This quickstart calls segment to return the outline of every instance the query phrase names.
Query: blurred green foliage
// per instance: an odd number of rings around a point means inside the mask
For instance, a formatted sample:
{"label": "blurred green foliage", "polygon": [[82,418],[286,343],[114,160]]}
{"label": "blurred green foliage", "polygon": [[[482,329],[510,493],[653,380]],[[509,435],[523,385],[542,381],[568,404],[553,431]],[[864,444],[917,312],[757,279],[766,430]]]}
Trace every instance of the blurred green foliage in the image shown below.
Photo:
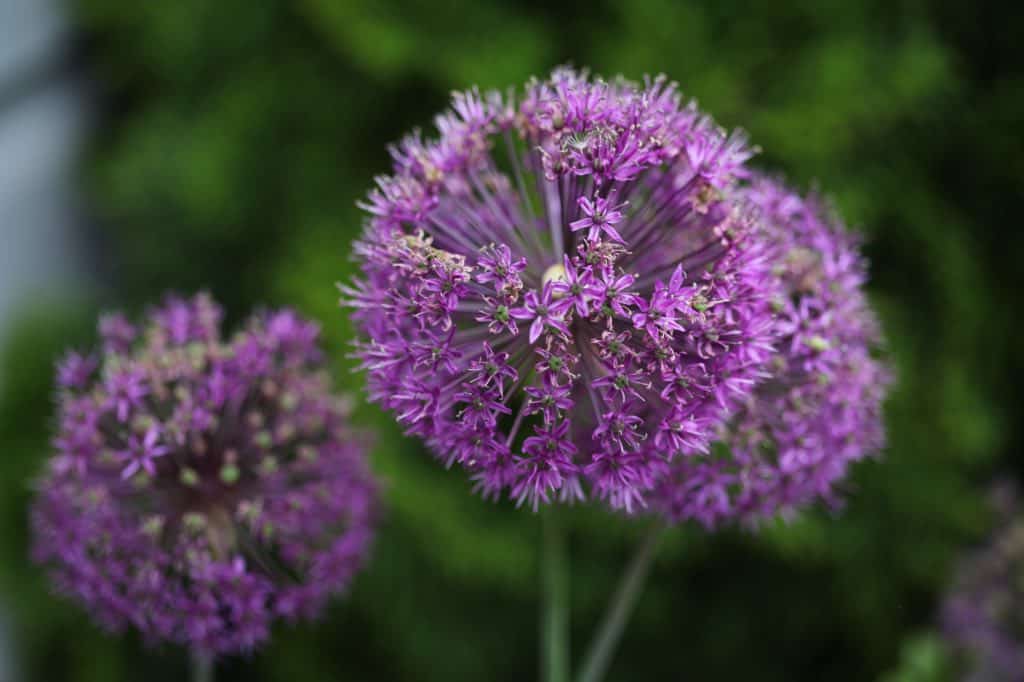
{"label": "blurred green foliage", "polygon": [[917,635],[907,640],[902,649],[898,666],[880,678],[880,682],[952,682],[950,656],[945,650],[941,642],[931,635]]}
{"label": "blurred green foliage", "polygon": [[[889,670],[887,681],[941,680],[944,659],[938,642],[905,638],[930,624],[953,558],[987,527],[981,485],[997,472],[1018,467],[1022,438],[1019,293],[1024,270],[1015,262],[1024,244],[1017,222],[1024,165],[1024,75],[1010,27],[1024,19],[1019,5],[946,3],[941,0],[795,1],[776,3],[573,0],[557,3],[289,0],[147,3],[124,0],[80,0],[74,5],[106,113],[82,170],[103,236],[106,297],[86,305],[37,307],[5,351],[0,422],[6,452],[0,464],[0,603],[12,609],[28,680],[180,680],[187,663],[180,651],[146,649],[134,637],[104,637],[75,607],[48,595],[44,582],[27,560],[25,511],[31,478],[47,453],[52,361],[60,348],[89,339],[96,306],[137,309],[167,289],[209,288],[237,320],[254,306],[290,304],[321,321],[341,386],[357,392],[361,383],[345,356],[351,332],[331,284],[353,274],[347,247],[362,225],[354,203],[389,162],[384,146],[415,126],[427,127],[453,87],[509,87],[565,61],[608,75],[666,72],[726,126],[744,126],[764,151],[757,162],[805,186],[816,180],[869,239],[874,299],[882,314],[900,381],[887,407],[891,445],[880,459],[860,465],[848,486],[849,506],[837,517],[818,510],[753,533],[677,530],[666,543],[610,676],[614,679],[872,680]],[[218,673],[222,680],[525,680],[536,675],[538,518],[470,495],[465,476],[443,470],[378,412],[365,407],[359,414],[381,432],[373,463],[387,481],[389,511],[370,567],[319,627],[280,628],[272,644],[249,660],[230,661]],[[571,510],[573,639],[580,652],[641,529],[598,510]]]}

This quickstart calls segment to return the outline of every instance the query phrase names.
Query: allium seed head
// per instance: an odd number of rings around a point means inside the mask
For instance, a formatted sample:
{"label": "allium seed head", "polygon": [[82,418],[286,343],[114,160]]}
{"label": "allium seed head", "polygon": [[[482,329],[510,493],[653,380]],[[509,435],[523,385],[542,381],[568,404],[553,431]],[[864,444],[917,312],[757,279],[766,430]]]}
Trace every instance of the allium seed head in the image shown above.
{"label": "allium seed head", "polygon": [[220,339],[221,311],[207,296],[185,300],[171,298],[151,312],[139,330],[118,315],[104,316],[99,324],[105,352],[98,358],[70,353],[59,367],[59,431],[49,469],[41,480],[33,512],[34,558],[48,568],[57,588],[83,604],[105,627],[136,627],[149,641],[172,641],[208,655],[246,652],[267,639],[272,620],[315,617],[330,595],[344,589],[368,552],[375,514],[376,488],[365,461],[366,437],[349,426],[349,402],[330,393],[329,381],[316,346],[318,329],[287,310],[258,316],[230,340]]}
{"label": "allium seed head", "polygon": [[722,432],[722,440],[712,457],[684,459],[672,465],[671,474],[658,484],[657,505],[672,520],[695,519],[708,526],[733,518],[749,521],[793,510],[818,499],[835,502],[834,484],[843,477],[849,464],[879,450],[884,441],[881,405],[891,379],[888,368],[876,358],[881,341],[879,327],[863,292],[866,270],[857,239],[817,197],[801,197],[773,179],[754,178],[742,192],[761,215],[780,288],[773,305],[777,353],[767,365],[770,375],[739,407]]}
{"label": "allium seed head", "polygon": [[561,68],[547,80],[529,82],[520,94],[456,93],[451,110],[437,117],[438,139],[426,140],[416,133],[392,149],[394,168],[361,205],[369,217],[356,251],[363,275],[343,290],[343,303],[351,307],[361,333],[357,354],[367,372],[371,399],[393,411],[408,433],[422,437],[442,462],[464,466],[485,496],[505,492],[534,508],[553,500],[582,498],[585,490],[628,512],[645,504],[645,496],[673,460],[705,457],[723,415],[748,395],[771,353],[773,279],[753,220],[736,191],[751,152],[740,133],[726,134],[664,79],[608,82]]}

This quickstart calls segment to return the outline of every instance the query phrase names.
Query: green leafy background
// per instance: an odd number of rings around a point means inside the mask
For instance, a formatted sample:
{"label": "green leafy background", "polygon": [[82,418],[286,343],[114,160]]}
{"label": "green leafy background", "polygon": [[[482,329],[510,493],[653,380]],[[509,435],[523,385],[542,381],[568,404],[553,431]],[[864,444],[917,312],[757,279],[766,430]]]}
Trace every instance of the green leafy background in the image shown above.
{"label": "green leafy background", "polygon": [[[848,484],[849,504],[840,516],[817,510],[757,532],[677,530],[666,540],[609,679],[938,682],[949,678],[948,655],[932,632],[937,602],[957,556],[986,533],[985,485],[995,474],[1020,474],[1021,423],[1020,199],[1024,166],[1024,73],[1012,27],[1024,25],[1020,4],[898,0],[676,3],[669,0],[525,2],[242,0],[151,2],[83,0],[73,4],[87,68],[98,86],[103,115],[79,170],[93,213],[102,277],[98,296],[34,302],[3,350],[0,408],[0,601],[13,613],[15,642],[26,680],[55,681],[181,680],[188,664],[182,652],[100,632],[78,608],[50,595],[42,575],[27,560],[26,512],[33,478],[48,451],[54,357],[67,346],[92,343],[95,311],[115,306],[137,311],[166,290],[210,289],[237,321],[255,306],[288,304],[321,321],[339,385],[358,393],[361,381],[344,355],[352,333],[332,284],[353,274],[348,249],[362,222],[354,203],[388,162],[384,146],[415,126],[426,127],[455,87],[507,87],[566,62],[608,75],[666,72],[726,126],[744,126],[764,151],[756,161],[806,187],[815,182],[832,194],[849,222],[867,232],[873,269],[871,293],[883,319],[900,380],[887,407],[890,446],[881,458],[859,465]],[[278,629],[271,644],[250,658],[227,661],[217,672],[221,680],[529,680],[537,675],[539,521],[533,514],[472,497],[465,475],[443,470],[378,412],[365,406],[359,416],[381,431],[372,461],[386,482],[388,511],[369,567],[320,625]],[[569,511],[574,653],[581,651],[642,526],[597,510]]]}

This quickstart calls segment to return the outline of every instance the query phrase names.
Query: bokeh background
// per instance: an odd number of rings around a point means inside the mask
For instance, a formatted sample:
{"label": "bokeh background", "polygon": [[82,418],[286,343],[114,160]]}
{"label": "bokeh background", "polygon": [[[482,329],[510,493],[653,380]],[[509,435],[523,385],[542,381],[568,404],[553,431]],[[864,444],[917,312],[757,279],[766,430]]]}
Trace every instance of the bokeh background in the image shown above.
{"label": "bokeh background", "polygon": [[[92,344],[96,311],[117,307],[135,313],[165,290],[209,289],[238,321],[254,306],[288,304],[321,321],[340,386],[360,390],[345,354],[351,332],[332,284],[352,275],[348,246],[362,224],[355,202],[389,161],[384,146],[415,126],[427,127],[454,87],[506,87],[567,62],[611,76],[666,72],[726,126],[743,126],[764,150],[755,163],[828,190],[850,223],[868,233],[872,296],[884,322],[900,381],[887,406],[890,446],[879,459],[856,467],[842,515],[817,510],[753,533],[679,529],[666,540],[609,679],[937,682],[956,679],[934,627],[937,605],[958,555],[983,538],[990,520],[984,497],[992,478],[1021,476],[1024,375],[1020,206],[1024,181],[1023,4],[934,0],[790,0],[774,3],[583,0],[539,1],[176,0],[172,2],[0,0],[0,657],[0,679],[85,682],[182,680],[187,658],[175,649],[148,649],[135,637],[100,633],[77,607],[52,596],[41,573],[27,561],[27,503],[48,448],[54,359],[67,346]],[[373,465],[387,481],[389,510],[370,566],[318,627],[278,628],[272,644],[249,659],[229,661],[217,672],[221,680],[528,680],[537,677],[537,517],[471,496],[465,475],[445,471],[372,408],[360,415],[381,430]],[[594,509],[571,511],[572,639],[580,653],[642,528]]]}

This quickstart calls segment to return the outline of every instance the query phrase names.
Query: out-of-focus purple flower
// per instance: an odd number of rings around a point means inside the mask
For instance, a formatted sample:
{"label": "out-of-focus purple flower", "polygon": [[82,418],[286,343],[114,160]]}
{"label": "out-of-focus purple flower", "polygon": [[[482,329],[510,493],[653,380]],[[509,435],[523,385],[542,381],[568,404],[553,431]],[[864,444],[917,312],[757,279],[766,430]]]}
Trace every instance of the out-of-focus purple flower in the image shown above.
{"label": "out-of-focus purple flower", "polygon": [[101,363],[72,353],[59,365],[59,430],[50,467],[41,481],[33,510],[34,558],[48,568],[58,590],[81,602],[100,623],[116,630],[135,626],[150,641],[173,641],[209,656],[249,651],[267,638],[274,618],[314,618],[331,595],[344,589],[368,553],[376,512],[376,487],[365,462],[366,437],[349,426],[349,402],[332,394],[316,345],[318,328],[288,311],[259,315],[229,341],[220,339],[220,308],[201,294],[190,300],[171,298],[150,313],[139,333],[120,315],[105,316],[100,323],[105,349]]}
{"label": "out-of-focus purple flower", "polygon": [[69,352],[57,366],[57,382],[59,387],[69,389],[80,389],[85,387],[89,381],[92,374],[97,368],[97,362],[94,357],[73,352]]}
{"label": "out-of-focus purple flower", "polygon": [[[568,69],[558,69],[545,81],[532,80],[518,96],[472,91],[455,95],[451,110],[437,117],[438,140],[411,136],[392,149],[394,174],[380,179],[362,206],[368,214],[364,235],[355,247],[363,276],[341,290],[362,334],[356,353],[367,372],[371,399],[393,411],[409,433],[423,438],[441,461],[465,466],[485,496],[507,491],[522,504],[581,498],[585,487],[617,508],[641,509],[654,482],[670,462],[702,456],[726,412],[740,404],[764,374],[774,332],[770,302],[776,290],[756,222],[744,208],[738,185],[751,152],[740,133],[726,134],[661,76],[639,85],[622,79],[608,82]],[[687,390],[668,390],[683,377]],[[668,437],[678,423],[684,435]]]}
{"label": "out-of-focus purple flower", "polygon": [[137,330],[122,313],[110,313],[101,316],[98,325],[98,330],[103,343],[103,351],[109,353],[126,353],[136,337]]}
{"label": "out-of-focus purple flower", "polygon": [[995,500],[999,521],[988,544],[961,562],[941,612],[942,634],[963,657],[967,674],[964,679],[982,682],[1013,682],[1024,679],[1024,621],[1020,618],[1024,610],[1024,591],[1020,588],[1024,580],[1024,525],[1012,489],[1004,487],[996,493],[1003,499]]}
{"label": "out-of-focus purple flower", "polygon": [[[695,519],[708,526],[733,518],[751,522],[780,512],[786,513],[819,499],[836,503],[835,485],[845,474],[849,464],[879,450],[884,442],[881,406],[891,380],[888,367],[877,358],[882,335],[865,297],[866,264],[860,254],[857,236],[849,232],[817,197],[803,198],[771,178],[754,178],[744,193],[766,227],[774,262],[773,271],[782,288],[774,303],[777,353],[768,364],[770,375],[741,405],[722,432],[722,449],[708,458],[688,458],[672,465],[670,474],[659,485],[657,499],[660,509],[672,520]],[[662,432],[665,440],[693,438],[685,415],[672,415]],[[676,367],[678,381],[666,390],[688,392],[694,379]]]}
{"label": "out-of-focus purple flower", "polygon": [[118,459],[124,462],[125,466],[121,473],[123,479],[130,478],[140,470],[154,478],[157,474],[155,459],[168,453],[168,447],[158,444],[160,433],[156,426],[151,425],[141,437],[134,434],[129,436],[125,448],[117,454]]}

